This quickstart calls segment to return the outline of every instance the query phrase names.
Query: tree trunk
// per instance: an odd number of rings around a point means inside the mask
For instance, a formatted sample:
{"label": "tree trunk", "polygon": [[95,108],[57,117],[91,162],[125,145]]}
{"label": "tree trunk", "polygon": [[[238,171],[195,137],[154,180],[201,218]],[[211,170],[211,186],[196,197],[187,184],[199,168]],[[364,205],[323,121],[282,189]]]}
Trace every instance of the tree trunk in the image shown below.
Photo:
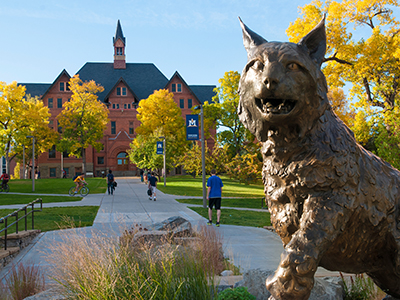
{"label": "tree trunk", "polygon": [[82,150],[82,172],[86,177],[86,152],[84,148]]}
{"label": "tree trunk", "polygon": [[10,159],[9,154],[10,146],[10,142],[8,142],[7,145],[5,153],[6,165],[6,170],[7,174],[10,174],[9,165],[10,167]]}

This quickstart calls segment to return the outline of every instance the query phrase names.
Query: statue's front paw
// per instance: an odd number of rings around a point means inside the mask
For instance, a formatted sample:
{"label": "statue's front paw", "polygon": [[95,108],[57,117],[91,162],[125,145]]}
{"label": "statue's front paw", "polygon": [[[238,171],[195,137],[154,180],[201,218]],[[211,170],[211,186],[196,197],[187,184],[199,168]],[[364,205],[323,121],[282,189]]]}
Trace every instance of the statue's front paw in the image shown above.
{"label": "statue's front paw", "polygon": [[293,274],[290,268],[285,268],[279,267],[275,274],[275,275],[268,277],[266,284],[267,289],[271,293],[274,298],[269,299],[292,300],[294,299],[299,300],[306,300],[308,299],[314,284],[314,280],[313,277],[301,277],[297,274]]}

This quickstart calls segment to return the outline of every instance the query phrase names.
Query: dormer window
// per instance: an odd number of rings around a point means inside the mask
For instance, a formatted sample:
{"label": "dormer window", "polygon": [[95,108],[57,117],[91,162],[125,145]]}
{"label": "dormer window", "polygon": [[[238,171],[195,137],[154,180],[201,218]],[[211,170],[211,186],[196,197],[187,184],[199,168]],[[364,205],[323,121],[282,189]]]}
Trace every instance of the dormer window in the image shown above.
{"label": "dormer window", "polygon": [[171,87],[171,92],[182,92],[182,86],[179,82],[178,84],[172,84]]}
{"label": "dormer window", "polygon": [[127,95],[127,91],[126,87],[117,87],[116,92],[118,97],[119,96],[125,96]]}
{"label": "dormer window", "polygon": [[60,84],[60,91],[65,91],[65,83],[63,82],[58,83]]}

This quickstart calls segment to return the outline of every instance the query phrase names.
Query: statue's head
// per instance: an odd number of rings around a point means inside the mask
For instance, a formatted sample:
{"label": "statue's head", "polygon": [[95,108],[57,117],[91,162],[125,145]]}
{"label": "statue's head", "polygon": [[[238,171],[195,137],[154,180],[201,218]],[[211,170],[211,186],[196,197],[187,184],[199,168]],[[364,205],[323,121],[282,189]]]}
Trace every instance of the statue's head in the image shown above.
{"label": "statue's head", "polygon": [[299,135],[303,135],[310,123],[321,116],[329,104],[326,96],[327,90],[325,78],[320,68],[323,61],[326,49],[325,21],[323,20],[297,44],[286,42],[269,42],[251,30],[240,20],[243,32],[244,45],[247,52],[248,61],[242,73],[239,88],[240,100],[238,110],[239,117],[243,124],[261,141],[266,141],[268,137],[268,131],[277,129],[281,126],[293,126],[293,130],[297,130]]}

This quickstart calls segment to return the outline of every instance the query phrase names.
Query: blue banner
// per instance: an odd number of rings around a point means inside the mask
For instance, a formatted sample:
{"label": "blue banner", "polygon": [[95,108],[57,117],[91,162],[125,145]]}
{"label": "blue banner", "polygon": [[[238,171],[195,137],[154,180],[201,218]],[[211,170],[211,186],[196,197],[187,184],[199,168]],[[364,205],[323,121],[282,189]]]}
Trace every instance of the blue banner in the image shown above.
{"label": "blue banner", "polygon": [[197,114],[195,115],[186,115],[186,126],[187,140],[199,140],[199,131],[198,116]]}
{"label": "blue banner", "polygon": [[156,154],[163,154],[163,141],[157,141],[157,150]]}

